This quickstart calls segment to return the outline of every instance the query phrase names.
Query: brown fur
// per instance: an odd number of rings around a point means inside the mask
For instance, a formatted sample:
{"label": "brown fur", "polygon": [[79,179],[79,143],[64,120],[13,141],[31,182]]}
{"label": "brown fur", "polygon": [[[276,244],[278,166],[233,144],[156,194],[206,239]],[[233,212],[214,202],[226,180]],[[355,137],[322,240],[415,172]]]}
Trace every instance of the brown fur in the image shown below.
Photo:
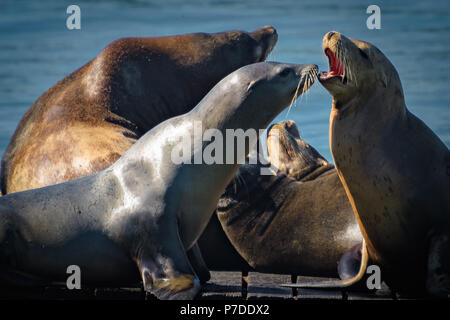
{"label": "brown fur", "polygon": [[42,95],[28,110],[19,124],[2,159],[1,188],[4,194],[51,185],[95,173],[111,165],[142,135],[160,122],[177,115],[183,114],[193,108],[218,81],[241,66],[264,60],[277,41],[276,31],[269,26],[250,33],[235,31],[213,34],[200,33],[166,37],[138,38],[127,38],[118,40],[110,44],[93,60],[59,82]]}
{"label": "brown fur", "polygon": [[[354,214],[336,171],[330,163],[326,162],[320,154],[299,137],[295,124],[289,121],[272,126],[269,130],[268,148],[270,160],[275,161],[274,150],[282,145],[279,153],[280,159],[289,159],[275,162],[283,164],[276,175],[263,177],[260,173],[261,165],[243,165],[239,171],[239,178],[229,185],[219,201],[217,212],[218,218],[231,243],[252,268],[259,272],[264,272],[329,277],[337,277],[337,264],[343,254],[362,240]],[[308,175],[299,176],[295,175],[308,163],[305,159],[317,164],[310,172],[319,172],[313,179],[307,179]],[[274,129],[278,129],[278,134],[273,133]]]}
{"label": "brown fur", "polygon": [[330,146],[340,179],[343,184],[363,234],[371,260],[381,268],[382,278],[393,289],[406,294],[421,295],[425,293],[447,297],[450,292],[450,267],[449,260],[450,246],[448,239],[450,232],[450,180],[447,171],[450,161],[450,152],[443,142],[419,119],[409,112],[405,104],[401,82],[395,68],[379,49],[369,43],[348,38],[336,32],[329,32],[324,38],[322,47],[347,60],[346,68],[353,76],[346,83],[338,78],[325,78],[320,81],[333,96],[333,102],[330,118]]}

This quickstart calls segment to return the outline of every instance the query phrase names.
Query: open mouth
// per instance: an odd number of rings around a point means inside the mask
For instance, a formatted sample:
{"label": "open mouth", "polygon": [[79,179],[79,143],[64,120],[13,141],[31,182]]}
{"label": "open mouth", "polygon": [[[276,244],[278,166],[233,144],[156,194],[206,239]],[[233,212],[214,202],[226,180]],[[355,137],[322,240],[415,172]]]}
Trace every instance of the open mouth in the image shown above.
{"label": "open mouth", "polygon": [[344,65],[329,48],[326,48],[324,52],[327,57],[328,57],[329,65],[329,72],[324,71],[320,72],[319,79],[322,83],[322,81],[326,81],[330,79],[340,79],[345,85],[347,81],[346,75],[345,77],[344,70],[345,70]]}

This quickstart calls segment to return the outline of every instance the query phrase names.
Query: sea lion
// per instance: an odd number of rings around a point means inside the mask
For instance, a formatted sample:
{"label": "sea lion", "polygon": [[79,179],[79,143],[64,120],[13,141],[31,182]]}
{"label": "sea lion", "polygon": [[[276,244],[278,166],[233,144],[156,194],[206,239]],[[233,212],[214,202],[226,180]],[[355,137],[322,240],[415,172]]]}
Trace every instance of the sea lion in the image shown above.
{"label": "sea lion", "polygon": [[[215,271],[236,271],[246,273],[253,270],[253,269],[243,257],[239,253],[232,244],[225,233],[218,219],[216,211],[214,212],[204,231],[198,240],[197,247],[200,251],[200,254],[208,270]],[[190,260],[195,260],[195,258],[190,258]]]}
{"label": "sea lion", "polygon": [[[278,170],[272,174],[283,177],[283,179],[294,178],[300,175],[300,171],[310,166],[310,163],[315,163],[322,168],[326,168],[327,162],[315,149],[311,147],[303,140],[294,138],[299,136],[299,132],[293,120],[278,123],[275,127],[288,132],[280,135],[273,133],[277,130],[271,130],[272,134],[268,138],[269,142],[267,144],[269,154],[274,153],[270,150],[280,147],[283,143],[287,145],[273,160],[271,164],[275,166]],[[215,212],[212,216],[207,226],[198,241],[202,256],[208,268],[215,271],[241,271],[245,273],[255,270],[242,257],[236,250],[226,235]],[[228,188],[234,188],[237,181],[241,181],[239,171],[231,183]],[[257,157],[258,150],[262,150],[262,146],[260,143],[252,152],[252,157]],[[262,163],[253,164],[257,170],[262,168]],[[295,151],[300,148],[305,148],[308,152],[301,152]],[[254,180],[258,177],[255,175]]]}
{"label": "sea lion", "polygon": [[343,254],[363,240],[351,207],[333,165],[327,162],[315,149],[300,138],[298,130],[293,120],[273,125],[269,130],[267,140],[270,162],[278,165],[289,177],[280,172],[275,175],[261,175],[262,164],[245,164],[238,170],[238,178],[228,186],[218,203],[217,216],[226,234],[235,248],[254,270],[261,272],[328,277],[338,277],[337,264]]}
{"label": "sea lion", "polygon": [[[194,109],[183,115],[166,120],[141,137],[116,163],[99,173],[51,186],[0,196],[0,271],[8,269],[53,281],[65,280],[67,265],[79,265],[82,273],[82,284],[134,285],[142,279],[145,290],[162,299],[193,299],[199,291],[200,285],[185,252],[195,244],[211,216],[223,191],[256,141],[257,135],[251,135],[243,142],[244,150],[239,150],[235,144],[223,149],[222,165],[220,161],[209,164],[196,162],[198,154],[203,154],[214,142],[196,140],[199,121],[202,136],[209,128],[224,135],[229,130],[264,129],[285,107],[301,93],[297,90],[306,80],[310,83],[312,71],[317,72],[317,65],[297,65],[261,62],[243,67],[221,80],[201,101]],[[181,162],[177,156],[186,145],[186,139],[194,140],[182,155]]]}
{"label": "sea lion", "polygon": [[320,73],[319,81],[334,96],[330,117],[330,147],[336,167],[362,231],[370,260],[381,268],[382,279],[393,289],[401,294],[414,295],[428,294],[447,297],[450,292],[450,156],[449,150],[433,131],[407,109],[399,76],[394,66],[380,50],[370,43],[349,38],[333,30],[323,37],[323,50],[329,61],[330,71]]}
{"label": "sea lion", "polygon": [[211,34],[199,33],[164,37],[126,38],[115,41],[102,50],[93,60],[60,81],[46,92],[30,107],[19,124],[2,159],[1,190],[4,194],[47,186],[95,173],[110,166],[141,136],[160,122],[191,110],[208,92],[218,82],[228,74],[245,65],[265,60],[277,42],[277,34],[274,28],[267,26],[250,33],[235,31]]}
{"label": "sea lion", "polygon": [[[277,34],[273,27],[264,27],[251,33],[236,31],[213,34],[201,33],[167,37],[139,38],[127,38],[116,41],[109,45],[92,61],[59,82],[40,97],[30,108],[19,124],[2,159],[1,186],[4,194],[51,185],[95,173],[111,165],[144,133],[159,123],[171,117],[187,112],[222,78],[243,65],[264,60],[276,44]],[[209,273],[202,263],[198,248],[194,247],[188,254],[202,282],[209,280]]]}

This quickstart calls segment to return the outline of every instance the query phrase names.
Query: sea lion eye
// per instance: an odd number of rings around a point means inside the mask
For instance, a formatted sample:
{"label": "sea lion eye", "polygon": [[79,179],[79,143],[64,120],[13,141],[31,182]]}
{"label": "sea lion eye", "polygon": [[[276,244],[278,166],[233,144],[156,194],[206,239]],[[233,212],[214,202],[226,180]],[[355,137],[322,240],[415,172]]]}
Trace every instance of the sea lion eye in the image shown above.
{"label": "sea lion eye", "polygon": [[359,49],[359,51],[363,58],[367,59],[368,61],[369,59],[369,58],[367,54],[361,49]]}
{"label": "sea lion eye", "polygon": [[292,71],[292,69],[288,68],[283,69],[280,73],[280,76],[283,77],[285,77],[289,75]]}

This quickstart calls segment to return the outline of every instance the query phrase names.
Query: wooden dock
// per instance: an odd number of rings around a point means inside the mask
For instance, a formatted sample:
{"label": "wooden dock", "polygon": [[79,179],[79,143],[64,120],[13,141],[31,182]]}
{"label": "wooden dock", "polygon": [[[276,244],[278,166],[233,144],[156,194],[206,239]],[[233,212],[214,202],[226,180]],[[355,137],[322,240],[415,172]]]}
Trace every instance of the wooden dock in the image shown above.
{"label": "wooden dock", "polygon": [[[323,300],[394,300],[398,298],[391,293],[386,286],[374,293],[333,290],[293,289],[279,286],[283,283],[288,283],[293,280],[290,275],[280,275],[251,272],[243,278],[240,272],[211,272],[211,280],[204,287],[198,298],[200,300],[259,300],[263,299],[276,300],[300,300],[304,299]],[[83,288],[79,290],[69,290],[64,287],[53,287],[31,288],[26,289],[20,288],[0,288],[0,299],[5,300],[29,299],[34,300],[143,300],[150,299],[141,288]]]}

